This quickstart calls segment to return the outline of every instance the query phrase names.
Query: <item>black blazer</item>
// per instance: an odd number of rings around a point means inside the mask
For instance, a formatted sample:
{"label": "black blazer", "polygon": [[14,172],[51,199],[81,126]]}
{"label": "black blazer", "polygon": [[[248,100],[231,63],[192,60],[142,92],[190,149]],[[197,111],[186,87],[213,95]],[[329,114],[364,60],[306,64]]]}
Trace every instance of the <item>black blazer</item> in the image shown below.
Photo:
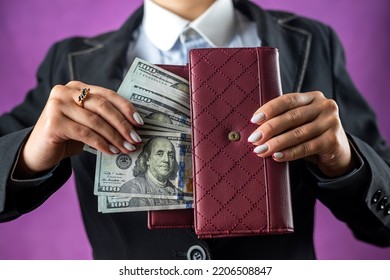
{"label": "black blazer", "polygon": [[[390,150],[379,133],[374,114],[353,85],[345,69],[343,50],[334,32],[328,27],[320,23],[288,13],[263,10],[249,1],[241,1],[235,6],[256,23],[263,45],[279,48],[283,92],[302,92],[314,90],[322,91],[327,97],[336,100],[340,109],[340,117],[353,145],[364,163],[358,171],[348,176],[330,181],[320,181],[309,171],[307,163],[301,159],[290,163],[293,211],[295,230],[294,234],[280,235],[199,240],[191,229],[147,230],[147,217],[145,212],[105,214],[97,213],[97,198],[93,193],[94,169],[96,157],[86,152],[60,163],[56,169],[42,180],[16,181],[11,179],[12,169],[20,147],[42,111],[51,89],[55,84],[65,84],[71,80],[78,80],[116,90],[122,81],[125,58],[128,44],[133,42],[131,35],[141,22],[143,13],[142,7],[133,14],[120,30],[92,38],[72,38],[56,44],[51,48],[38,73],[38,86],[28,94],[24,102],[0,118],[0,149],[2,153],[0,160],[0,220],[6,221],[17,217],[39,206],[68,179],[73,166],[85,226],[93,249],[94,258],[101,259],[185,259],[191,248],[202,248],[206,257],[220,259],[315,259],[313,243],[314,202],[318,199],[330,209],[336,217],[348,224],[358,239],[382,246],[390,246],[390,215],[385,213],[390,210],[385,198],[390,194]],[[379,202],[372,202],[375,195],[379,198]],[[378,206],[382,202],[384,210]]]}

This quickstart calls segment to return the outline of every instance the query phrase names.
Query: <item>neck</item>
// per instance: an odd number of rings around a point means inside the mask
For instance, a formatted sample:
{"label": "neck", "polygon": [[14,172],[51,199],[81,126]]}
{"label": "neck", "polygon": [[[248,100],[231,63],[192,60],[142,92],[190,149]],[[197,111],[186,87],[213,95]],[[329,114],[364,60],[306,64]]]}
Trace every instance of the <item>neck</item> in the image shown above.
{"label": "neck", "polygon": [[187,20],[192,21],[198,17],[210,7],[216,0],[152,0],[157,4],[166,9],[170,11]]}

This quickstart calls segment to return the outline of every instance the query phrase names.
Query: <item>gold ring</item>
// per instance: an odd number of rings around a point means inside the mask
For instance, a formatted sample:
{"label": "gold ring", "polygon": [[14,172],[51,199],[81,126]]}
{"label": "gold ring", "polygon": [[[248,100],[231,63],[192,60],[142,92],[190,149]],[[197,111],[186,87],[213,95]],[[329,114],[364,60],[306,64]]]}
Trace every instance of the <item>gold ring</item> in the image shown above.
{"label": "gold ring", "polygon": [[90,92],[90,89],[88,88],[83,88],[81,89],[81,93],[78,97],[78,101],[77,99],[78,103],[77,103],[80,107],[84,108],[83,103],[88,96]]}

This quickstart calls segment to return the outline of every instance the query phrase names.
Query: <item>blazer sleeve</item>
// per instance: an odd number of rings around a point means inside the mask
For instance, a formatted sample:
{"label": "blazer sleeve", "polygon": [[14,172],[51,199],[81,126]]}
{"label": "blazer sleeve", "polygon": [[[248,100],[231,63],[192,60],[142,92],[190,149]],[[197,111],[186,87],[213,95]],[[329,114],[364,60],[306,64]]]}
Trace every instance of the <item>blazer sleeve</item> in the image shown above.
{"label": "blazer sleeve", "polygon": [[363,166],[360,171],[341,179],[318,184],[317,196],[321,202],[329,208],[335,216],[347,223],[358,239],[380,246],[390,246],[390,149],[381,135],[378,127],[375,114],[353,84],[346,70],[344,52],[340,42],[335,33],[329,28],[330,47],[332,60],[333,96],[339,107],[340,117],[343,125],[355,150],[364,161]]}
{"label": "blazer sleeve", "polygon": [[10,178],[21,148],[41,113],[44,107],[52,87],[56,84],[63,83],[67,80],[67,75],[64,67],[60,67],[66,62],[66,56],[57,56],[57,45],[54,45],[47,54],[46,58],[39,68],[37,78],[38,82],[37,87],[29,92],[24,101],[9,112],[0,116],[0,149],[1,153],[0,160],[0,221],[7,221],[15,218],[38,207],[69,178],[71,173],[70,160],[65,160],[58,165],[48,176],[44,176],[42,180],[28,180],[16,182]]}

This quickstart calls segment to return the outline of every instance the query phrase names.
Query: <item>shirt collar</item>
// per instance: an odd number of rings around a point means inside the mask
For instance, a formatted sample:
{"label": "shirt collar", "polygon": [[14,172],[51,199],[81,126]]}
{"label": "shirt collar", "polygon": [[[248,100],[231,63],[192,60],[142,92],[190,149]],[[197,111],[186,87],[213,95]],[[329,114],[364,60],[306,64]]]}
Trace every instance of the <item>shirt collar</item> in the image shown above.
{"label": "shirt collar", "polygon": [[201,15],[198,18],[191,22],[169,11],[158,5],[151,0],[145,0],[144,5],[144,10],[143,27],[148,38],[156,47],[164,51],[167,51],[171,49],[183,31],[189,28],[196,30],[212,47],[221,47],[233,34],[235,24],[234,7],[231,0],[217,0]]}

